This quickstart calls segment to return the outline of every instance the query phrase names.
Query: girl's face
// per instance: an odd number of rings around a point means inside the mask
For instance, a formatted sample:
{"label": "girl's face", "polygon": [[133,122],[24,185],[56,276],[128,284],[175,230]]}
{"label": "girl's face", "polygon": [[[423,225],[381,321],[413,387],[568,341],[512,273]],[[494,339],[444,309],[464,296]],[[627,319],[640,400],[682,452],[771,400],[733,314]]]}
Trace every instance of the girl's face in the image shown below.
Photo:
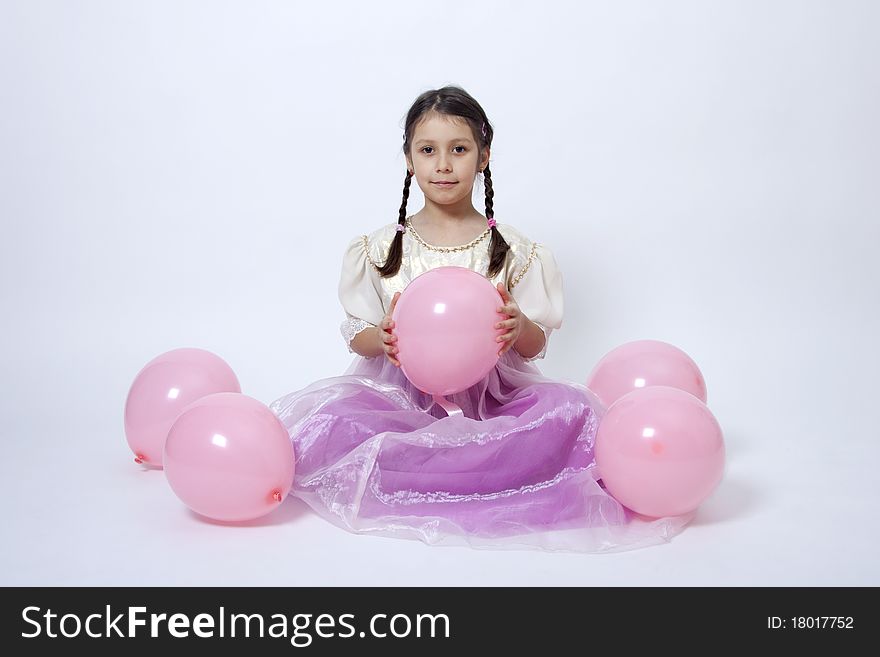
{"label": "girl's face", "polygon": [[[489,148],[484,148],[481,154],[467,122],[461,118],[430,113],[415,128],[407,164],[426,198],[440,205],[469,204],[476,174],[489,163]],[[440,181],[448,181],[453,184],[442,185]]]}

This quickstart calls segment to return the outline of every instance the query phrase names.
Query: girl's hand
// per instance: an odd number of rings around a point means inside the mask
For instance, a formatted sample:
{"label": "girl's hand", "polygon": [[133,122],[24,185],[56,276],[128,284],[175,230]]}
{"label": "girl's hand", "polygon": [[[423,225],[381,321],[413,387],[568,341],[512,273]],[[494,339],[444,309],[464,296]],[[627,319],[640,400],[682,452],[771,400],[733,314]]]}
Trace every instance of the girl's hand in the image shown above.
{"label": "girl's hand", "polygon": [[392,364],[399,367],[401,363],[393,356],[399,352],[396,343],[398,337],[391,332],[395,325],[391,318],[398,299],[401,293],[396,292],[391,302],[389,310],[379,325],[379,336],[381,344],[386,356]]}
{"label": "girl's hand", "polygon": [[498,342],[505,342],[498,354],[499,357],[508,351],[518,340],[523,330],[525,318],[516,302],[507,290],[503,282],[498,282],[497,288],[502,297],[504,304],[502,307],[498,308],[498,312],[508,315],[508,319],[502,321],[494,325],[496,329],[503,328],[508,329],[508,332],[496,338]]}

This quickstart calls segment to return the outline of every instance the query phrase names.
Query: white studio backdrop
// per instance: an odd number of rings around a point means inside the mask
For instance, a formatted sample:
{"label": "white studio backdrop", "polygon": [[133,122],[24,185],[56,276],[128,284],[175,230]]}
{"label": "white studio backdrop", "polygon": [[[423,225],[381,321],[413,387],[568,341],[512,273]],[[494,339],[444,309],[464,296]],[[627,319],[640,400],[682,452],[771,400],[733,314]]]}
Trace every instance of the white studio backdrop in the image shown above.
{"label": "white studio backdrop", "polygon": [[[103,554],[71,517],[104,509],[97,522],[126,523],[126,478],[134,467],[123,434],[122,411],[129,384],[142,366],[160,353],[183,346],[209,349],[232,365],[246,394],[265,402],[345,370],[352,359],[338,330],[344,315],[336,294],[343,249],[351,238],[396,220],[406,166],[400,149],[404,114],[418,93],[447,84],[461,85],[481,103],[495,129],[492,162],[496,217],[551,248],[565,276],[565,319],[539,366],[549,376],[582,382],[602,354],[629,340],[660,339],[681,347],[700,365],[708,383],[709,406],[725,430],[731,468],[704,521],[671,543],[726,544],[741,568],[721,558],[705,564],[700,581],[880,583],[871,552],[878,531],[863,519],[878,495],[874,375],[878,369],[878,229],[880,5],[870,2],[443,2],[119,2],[1,2],[0,7],[0,276],[3,440],[7,450],[0,490],[14,538],[3,540],[3,584],[77,581],[136,582],[136,575]],[[75,548],[48,570],[41,546],[77,534]],[[191,563],[162,582],[211,580]],[[331,530],[322,540],[370,542]],[[798,539],[815,541],[779,566]],[[408,212],[422,208],[422,195],[413,184]],[[381,542],[388,553],[422,547]],[[241,581],[260,582],[265,573],[246,570]],[[757,547],[746,557],[732,537]],[[475,189],[475,208],[483,212],[482,187]]]}

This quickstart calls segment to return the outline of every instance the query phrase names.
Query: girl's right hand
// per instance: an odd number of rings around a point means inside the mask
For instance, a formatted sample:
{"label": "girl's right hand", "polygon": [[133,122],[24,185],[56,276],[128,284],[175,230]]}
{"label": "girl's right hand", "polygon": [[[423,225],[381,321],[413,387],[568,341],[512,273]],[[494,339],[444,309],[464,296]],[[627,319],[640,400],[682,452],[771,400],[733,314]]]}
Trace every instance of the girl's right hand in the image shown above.
{"label": "girl's right hand", "polygon": [[391,318],[398,299],[401,293],[396,292],[391,302],[389,310],[379,325],[379,334],[382,346],[386,356],[392,364],[398,367],[401,365],[394,355],[398,353],[397,342],[397,336],[391,332],[395,325]]}

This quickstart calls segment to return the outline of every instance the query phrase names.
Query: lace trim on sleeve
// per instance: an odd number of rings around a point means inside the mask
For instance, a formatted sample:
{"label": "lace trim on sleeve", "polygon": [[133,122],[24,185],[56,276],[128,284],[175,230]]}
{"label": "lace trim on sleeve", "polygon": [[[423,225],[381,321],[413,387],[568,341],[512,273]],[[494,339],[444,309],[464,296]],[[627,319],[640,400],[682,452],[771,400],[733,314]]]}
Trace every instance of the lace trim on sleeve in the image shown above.
{"label": "lace trim on sleeve", "polygon": [[351,347],[351,343],[355,336],[366,328],[373,327],[375,325],[358,318],[348,315],[339,328],[345,341],[349,353],[355,353]]}

